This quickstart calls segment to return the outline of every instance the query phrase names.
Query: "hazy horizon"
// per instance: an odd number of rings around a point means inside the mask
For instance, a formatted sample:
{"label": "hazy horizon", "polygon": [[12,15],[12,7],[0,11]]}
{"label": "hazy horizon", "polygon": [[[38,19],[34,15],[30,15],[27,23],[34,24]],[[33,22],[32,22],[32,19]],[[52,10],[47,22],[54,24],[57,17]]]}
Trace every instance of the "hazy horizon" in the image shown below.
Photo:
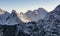
{"label": "hazy horizon", "polygon": [[24,13],[28,10],[32,10],[40,8],[43,8],[47,10],[48,12],[53,10],[56,6],[60,4],[60,0],[0,0],[0,8],[7,11],[11,12],[13,9],[17,11],[18,12],[23,12]]}

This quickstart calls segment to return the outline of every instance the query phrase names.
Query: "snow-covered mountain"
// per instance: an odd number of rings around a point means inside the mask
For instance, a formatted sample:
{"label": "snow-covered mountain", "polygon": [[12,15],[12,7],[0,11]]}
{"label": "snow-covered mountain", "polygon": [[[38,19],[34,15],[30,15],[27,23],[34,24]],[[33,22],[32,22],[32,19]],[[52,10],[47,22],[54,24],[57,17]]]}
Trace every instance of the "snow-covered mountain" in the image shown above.
{"label": "snow-covered mountain", "polygon": [[12,25],[21,23],[22,21],[18,18],[15,10],[12,10],[12,12],[7,18],[5,24],[7,24]]}
{"label": "snow-covered mountain", "polygon": [[[22,16],[22,19],[29,21],[28,22],[32,21],[36,21],[36,22],[40,19],[44,19],[44,18],[47,13],[47,11],[46,10],[42,8],[38,8],[37,10],[32,10],[34,11],[28,10],[26,13],[22,14],[21,18]],[[25,22],[26,22],[26,21],[25,20]]]}
{"label": "snow-covered mountain", "polygon": [[[41,33],[40,31],[40,36],[56,36],[60,36],[60,5],[58,5],[54,10],[47,14],[43,20],[39,20],[38,24],[40,24],[40,25],[42,29],[40,29]],[[39,22],[40,22],[41,23],[39,23]],[[42,32],[43,32],[43,33],[42,34]],[[44,34],[45,35],[43,35],[43,34]]]}
{"label": "snow-covered mountain", "polygon": [[[60,36],[60,14],[59,13],[60,13],[60,10],[59,11],[57,9],[60,9],[60,7],[58,7],[58,6],[60,6],[59,4],[54,10],[48,13],[48,12],[44,19],[41,19],[38,22],[28,22],[28,23],[26,23],[26,25],[24,26],[25,29],[23,31],[22,33],[26,33],[24,35],[22,34],[23,36]],[[58,8],[57,7],[58,7]],[[21,31],[20,31],[21,32]]]}
{"label": "snow-covered mountain", "polygon": [[0,24],[3,24],[6,20],[6,19],[9,15],[10,13],[4,10],[0,9]]}
{"label": "snow-covered mountain", "polygon": [[12,10],[12,13],[6,12],[4,10],[4,14],[0,14],[0,24],[3,25],[11,25],[18,24],[22,22],[18,17],[15,10]]}
{"label": "snow-covered mountain", "polygon": [[38,9],[33,11],[29,10],[25,13],[25,17],[26,16],[32,21],[38,21],[40,19],[44,19],[45,15],[46,17],[47,11],[46,10],[42,8],[38,8]]}
{"label": "snow-covered mountain", "polygon": [[[22,16],[18,17],[20,14],[18,15],[16,14],[16,11],[14,10],[12,11],[12,13],[9,13],[9,14],[7,12],[1,15],[0,15],[1,16],[0,19],[3,22],[4,21],[4,23],[3,24],[8,24],[8,25],[2,25],[2,26],[0,26],[0,28],[1,30],[0,30],[0,33],[2,33],[2,31],[4,36],[6,35],[6,36],[60,36],[60,5],[58,5],[54,10],[46,14],[45,16],[44,19],[39,19],[38,22],[32,21],[27,23],[24,23],[19,19]],[[35,12],[35,11],[38,11],[36,10],[33,12],[29,10],[29,12],[26,13],[29,13],[28,15],[30,15],[31,12],[31,15],[35,16],[39,14],[40,15],[40,12],[37,13],[37,12]],[[5,19],[4,16],[7,18]],[[7,14],[7,17],[5,16]],[[4,18],[4,20],[1,19]],[[23,15],[23,13],[21,15]],[[17,25],[15,25],[16,23]],[[14,24],[14,25],[11,25]],[[43,14],[43,13],[41,12]],[[1,23],[0,24],[1,25]],[[33,14],[32,13],[33,13]],[[25,15],[25,14],[24,14]],[[33,14],[34,14],[34,15]],[[3,17],[2,17],[3,16]],[[42,17],[43,18],[43,17]],[[4,20],[5,20],[5,21]]]}

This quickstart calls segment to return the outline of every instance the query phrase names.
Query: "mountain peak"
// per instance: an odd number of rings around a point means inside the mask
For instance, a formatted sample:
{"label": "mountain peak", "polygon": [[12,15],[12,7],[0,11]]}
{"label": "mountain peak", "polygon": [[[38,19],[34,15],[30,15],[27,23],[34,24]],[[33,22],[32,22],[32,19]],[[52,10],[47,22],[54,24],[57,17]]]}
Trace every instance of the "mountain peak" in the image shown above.
{"label": "mountain peak", "polygon": [[42,9],[44,8],[38,8],[38,10]]}
{"label": "mountain peak", "polygon": [[43,12],[48,12],[43,8],[38,8],[38,10],[40,13]]}
{"label": "mountain peak", "polygon": [[14,10],[12,10],[12,14],[16,14],[16,11]]}
{"label": "mountain peak", "polygon": [[31,13],[33,11],[29,10],[25,13]]}
{"label": "mountain peak", "polygon": [[13,9],[12,12],[16,13],[15,9],[14,11]]}
{"label": "mountain peak", "polygon": [[29,10],[24,14],[32,14],[33,11]]}
{"label": "mountain peak", "polygon": [[40,9],[44,9],[42,8],[38,8],[38,10]]}
{"label": "mountain peak", "polygon": [[17,14],[15,10],[12,10],[11,16],[12,15],[13,16],[17,16]]}
{"label": "mountain peak", "polygon": [[60,9],[60,5],[58,5],[55,9],[59,11]]}
{"label": "mountain peak", "polygon": [[60,5],[59,5],[52,11],[57,12],[55,13],[60,15]]}
{"label": "mountain peak", "polygon": [[56,7],[60,8],[60,4]]}

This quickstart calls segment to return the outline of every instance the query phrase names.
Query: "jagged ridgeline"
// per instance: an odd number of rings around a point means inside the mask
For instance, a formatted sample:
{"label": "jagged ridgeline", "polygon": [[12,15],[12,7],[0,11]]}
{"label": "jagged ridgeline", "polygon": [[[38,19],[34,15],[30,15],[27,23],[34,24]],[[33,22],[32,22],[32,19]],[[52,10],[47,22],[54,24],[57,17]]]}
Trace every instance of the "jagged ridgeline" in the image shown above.
{"label": "jagged ridgeline", "polygon": [[[37,17],[32,20],[31,22],[27,22],[27,23],[25,23],[21,21],[20,17],[18,17],[19,15],[18,16],[15,10],[12,11],[12,13],[9,13],[5,11],[3,15],[2,13],[0,14],[0,36],[60,36],[60,5],[57,6],[54,10],[48,13],[44,14],[45,15],[43,19],[41,19],[39,16],[40,19],[39,20],[37,20],[37,22],[34,19],[36,19],[38,16],[37,16],[38,14],[40,15],[39,13],[41,12],[38,12],[38,10],[36,10],[32,12],[32,11],[29,10],[29,12],[25,13],[24,15],[26,15],[30,20],[32,17],[35,17],[36,16]],[[43,12],[44,11],[39,8],[40,10],[39,11],[42,11]],[[31,18],[30,16],[33,15]],[[20,14],[23,15],[23,13]],[[31,15],[29,13],[32,13]],[[1,13],[2,11],[0,11]],[[35,14],[33,15],[33,13]],[[41,15],[43,15],[43,13]],[[34,15],[36,15],[34,16]],[[0,9],[1,10],[1,9]],[[38,12],[38,13],[37,13]],[[30,17],[30,18],[29,17]]]}

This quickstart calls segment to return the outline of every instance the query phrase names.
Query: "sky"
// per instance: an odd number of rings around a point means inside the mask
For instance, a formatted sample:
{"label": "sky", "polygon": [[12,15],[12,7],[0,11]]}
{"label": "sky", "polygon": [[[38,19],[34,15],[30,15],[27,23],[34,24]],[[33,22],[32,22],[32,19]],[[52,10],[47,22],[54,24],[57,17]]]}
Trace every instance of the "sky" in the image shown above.
{"label": "sky", "polygon": [[45,9],[49,12],[53,10],[56,6],[60,4],[60,0],[0,0],[0,8],[7,11],[11,12],[12,10],[16,10],[18,13],[23,12],[24,13],[28,10],[32,10],[40,8],[44,8]]}

